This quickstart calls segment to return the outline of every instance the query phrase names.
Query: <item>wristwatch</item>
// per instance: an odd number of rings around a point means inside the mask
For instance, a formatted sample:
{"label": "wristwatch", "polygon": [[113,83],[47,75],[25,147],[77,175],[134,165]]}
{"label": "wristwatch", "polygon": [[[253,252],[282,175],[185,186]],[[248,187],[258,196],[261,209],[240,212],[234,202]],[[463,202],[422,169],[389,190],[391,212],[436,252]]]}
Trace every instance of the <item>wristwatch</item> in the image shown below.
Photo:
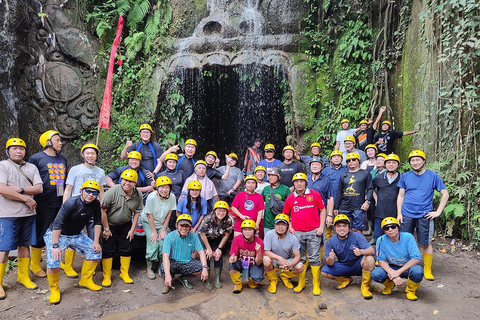
{"label": "wristwatch", "polygon": [[202,268],[205,269],[210,269],[208,265],[202,265]]}
{"label": "wristwatch", "polygon": [[59,243],[58,242],[56,243],[52,243],[52,248],[59,248]]}
{"label": "wristwatch", "polygon": [[24,188],[22,187],[20,191],[20,194],[24,194],[25,192]]}

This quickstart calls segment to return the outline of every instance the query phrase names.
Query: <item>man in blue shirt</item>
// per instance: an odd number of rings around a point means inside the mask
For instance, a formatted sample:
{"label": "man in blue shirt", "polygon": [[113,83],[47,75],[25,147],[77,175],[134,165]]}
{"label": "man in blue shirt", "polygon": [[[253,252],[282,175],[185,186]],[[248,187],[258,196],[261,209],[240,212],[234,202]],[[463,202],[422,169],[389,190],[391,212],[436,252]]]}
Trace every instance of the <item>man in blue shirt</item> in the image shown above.
{"label": "man in blue shirt", "polygon": [[377,282],[383,283],[385,287],[381,294],[387,295],[391,294],[395,286],[401,287],[405,285],[405,281],[401,278],[408,278],[406,290],[407,299],[414,301],[418,299],[415,293],[418,288],[423,277],[423,269],[419,264],[422,259],[413,235],[407,232],[399,232],[399,224],[396,218],[388,217],[382,220],[381,227],[385,234],[377,239],[376,248],[376,254],[378,262],[380,266],[374,269],[371,275],[373,280]]}
{"label": "man in blue shirt", "polygon": [[[426,154],[420,150],[414,150],[409,155],[409,163],[413,170],[402,175],[398,183],[399,191],[397,202],[397,219],[402,226],[402,230],[414,234],[415,229],[417,232],[417,240],[419,244],[423,246],[424,272],[425,279],[433,281],[434,279],[431,269],[433,257],[433,248],[431,243],[434,229],[434,219],[440,216],[448,201],[449,194],[442,180],[438,174],[424,168],[426,161]],[[440,203],[436,211],[433,210],[433,201],[434,189],[441,193]]]}
{"label": "man in blue shirt", "polygon": [[370,299],[373,297],[369,289],[371,281],[371,272],[374,268],[374,260],[373,256],[375,252],[373,248],[362,235],[356,232],[350,232],[350,220],[345,214],[338,214],[334,220],[334,226],[336,234],[327,241],[325,252],[326,264],[322,269],[322,276],[326,278],[333,279],[340,282],[336,290],[340,290],[345,288],[353,281],[352,276],[362,276],[361,292],[364,299]]}
{"label": "man in blue shirt", "polygon": [[[172,286],[172,277],[176,274],[180,274],[180,280],[186,289],[190,290],[194,287],[188,281],[188,276],[192,275],[196,276],[201,274],[201,280],[204,281],[209,278],[208,271],[208,267],[205,253],[200,240],[197,234],[191,232],[192,224],[192,218],[187,214],[180,214],[177,219],[177,229],[171,232],[165,237],[163,245],[163,261],[161,265],[161,274],[164,278],[165,288],[163,293],[167,293]],[[200,261],[196,259],[192,259],[191,256],[194,248],[200,256]]]}

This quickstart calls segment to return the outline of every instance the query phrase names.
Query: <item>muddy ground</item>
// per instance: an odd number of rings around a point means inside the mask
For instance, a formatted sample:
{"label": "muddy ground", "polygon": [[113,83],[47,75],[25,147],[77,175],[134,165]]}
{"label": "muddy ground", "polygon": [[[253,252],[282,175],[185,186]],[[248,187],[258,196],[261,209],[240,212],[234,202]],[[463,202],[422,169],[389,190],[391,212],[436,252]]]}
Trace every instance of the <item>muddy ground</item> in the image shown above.
{"label": "muddy ground", "polygon": [[[118,277],[118,269],[113,271],[113,286],[97,292],[91,292],[76,285],[78,280],[68,278],[62,273],[60,284],[62,295],[61,304],[50,307],[47,302],[49,293],[47,279],[33,279],[39,286],[38,290],[29,291],[16,283],[16,269],[5,276],[5,283],[12,285],[7,291],[7,298],[0,302],[0,319],[95,319],[99,318],[112,319],[269,319],[447,319],[480,319],[480,253],[462,251],[459,243],[455,252],[439,252],[445,248],[436,243],[433,269],[436,281],[423,281],[417,293],[419,300],[415,302],[408,301],[403,290],[396,287],[392,296],[382,296],[379,291],[384,287],[379,284],[372,284],[373,300],[363,300],[360,291],[360,277],[355,278],[351,286],[341,291],[334,290],[337,283],[323,278],[321,284],[322,292],[320,297],[314,297],[311,292],[312,287],[309,283],[301,294],[295,294],[279,283],[277,294],[270,294],[267,290],[267,280],[263,281],[264,285],[257,289],[244,288],[243,293],[235,295],[231,293],[232,285],[225,267],[222,277],[225,286],[219,290],[207,291],[199,279],[192,280],[195,289],[188,291],[177,281],[173,282],[176,289],[162,295],[163,281],[158,277],[148,281],[142,260],[133,261],[130,274],[135,281],[133,285],[124,284]],[[102,273],[99,267],[94,277],[95,283],[101,283]],[[80,270],[83,258],[78,254],[75,263],[75,269]],[[307,280],[312,276],[308,271]],[[322,303],[326,309],[320,310]]]}

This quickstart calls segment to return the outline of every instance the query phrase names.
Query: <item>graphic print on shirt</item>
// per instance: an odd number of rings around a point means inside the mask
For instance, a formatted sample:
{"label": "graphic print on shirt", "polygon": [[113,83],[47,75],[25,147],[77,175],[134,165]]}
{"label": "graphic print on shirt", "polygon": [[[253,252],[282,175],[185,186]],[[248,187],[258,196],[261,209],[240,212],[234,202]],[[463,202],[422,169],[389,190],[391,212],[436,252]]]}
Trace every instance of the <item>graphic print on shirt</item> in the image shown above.
{"label": "graphic print on shirt", "polygon": [[246,210],[253,210],[254,208],[254,202],[251,200],[246,200],[244,204],[245,211]]}
{"label": "graphic print on shirt", "polygon": [[249,265],[251,265],[255,264],[255,251],[252,251],[243,249],[239,249],[239,255],[241,260],[244,261],[248,261]]}
{"label": "graphic print on shirt", "polygon": [[47,166],[49,175],[50,183],[51,186],[58,184],[59,181],[65,181],[66,173],[66,167],[64,163],[48,163]]}
{"label": "graphic print on shirt", "polygon": [[348,184],[347,188],[345,190],[345,196],[358,196],[359,194],[355,189],[353,186],[353,184],[357,181],[354,176],[351,176],[349,181]]}

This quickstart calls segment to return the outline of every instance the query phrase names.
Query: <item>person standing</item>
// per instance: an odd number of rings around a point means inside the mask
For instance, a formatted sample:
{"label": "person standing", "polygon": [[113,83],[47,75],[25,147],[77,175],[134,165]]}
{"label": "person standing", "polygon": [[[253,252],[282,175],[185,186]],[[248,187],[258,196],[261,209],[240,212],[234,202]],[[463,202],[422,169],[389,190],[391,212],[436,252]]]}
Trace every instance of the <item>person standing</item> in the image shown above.
{"label": "person standing", "polygon": [[264,222],[263,226],[264,228],[264,235],[269,231],[274,229],[274,224],[275,218],[278,214],[282,213],[285,201],[291,193],[290,188],[282,184],[281,183],[281,170],[277,168],[272,168],[268,170],[268,179],[270,186],[263,189],[262,194],[265,203]]}
{"label": "person standing", "polygon": [[267,144],[264,148],[264,156],[266,157],[259,162],[259,166],[262,166],[267,169],[267,171],[272,168],[276,168],[281,164],[280,160],[274,158],[275,154],[275,148],[273,144]]}
{"label": "person standing", "polygon": [[292,146],[288,145],[283,149],[283,153],[284,161],[276,167],[282,171],[282,178],[281,183],[287,186],[292,190],[293,186],[292,177],[297,173],[304,171],[303,166],[299,163],[293,160],[295,150]]}
{"label": "person standing", "polygon": [[[229,176],[230,168],[230,166],[226,166],[226,170],[223,174],[218,171],[215,166],[217,160],[220,161],[217,157],[217,155],[215,151],[208,151],[205,157],[205,161],[207,166],[206,169],[207,169],[206,173],[208,178],[213,181],[214,177],[220,180],[227,180]],[[226,157],[226,162],[228,163],[229,158],[226,154],[225,159]]]}
{"label": "person standing", "polygon": [[360,160],[360,164],[367,160],[367,158],[365,152],[357,149],[355,147],[356,139],[352,136],[347,136],[344,140],[345,151],[343,153],[343,157],[344,161],[343,164],[346,165],[345,158],[346,160],[347,155],[351,153],[355,153],[359,155]]}
{"label": "person standing", "polygon": [[[176,203],[178,203],[182,193],[182,189],[184,185],[183,174],[176,169],[178,160],[178,156],[174,153],[170,153],[165,156],[165,163],[166,169],[158,174],[158,178],[164,176],[169,178],[172,182],[171,187],[171,192],[175,195]],[[177,214],[175,209],[170,216],[170,219],[168,223],[169,230],[175,230]]]}
{"label": "person standing", "polygon": [[340,152],[344,153],[346,149],[344,145],[345,138],[348,136],[354,136],[356,132],[355,128],[351,129],[349,128],[350,124],[349,120],[347,119],[342,119],[341,121],[341,125],[342,129],[341,131],[337,133],[336,140],[335,150],[339,150]]}
{"label": "person standing", "polygon": [[312,190],[307,187],[307,176],[303,173],[298,173],[293,176],[294,191],[286,200],[283,213],[291,216],[291,224],[288,231],[296,236],[300,243],[301,261],[305,266],[304,271],[298,275],[298,285],[294,289],[294,293],[300,293],[306,286],[305,276],[307,268],[307,257],[311,267],[313,288],[313,295],[317,296],[321,294],[320,283],[321,247],[323,244],[323,236],[326,218],[326,210],[321,195],[316,191]]}
{"label": "person standing", "polygon": [[[241,234],[241,225],[242,221],[249,219],[255,221],[255,225],[259,228],[263,216],[263,212],[265,208],[265,204],[261,195],[255,192],[257,185],[257,181],[255,175],[247,175],[244,181],[246,190],[237,194],[231,205],[231,210],[235,216],[234,235],[236,236]],[[257,235],[259,231],[257,228]]]}
{"label": "person standing", "polygon": [[256,193],[262,194],[262,192],[264,188],[269,186],[269,182],[266,182],[265,179],[266,175],[266,171],[265,167],[261,166],[257,166],[255,169],[254,174],[257,179],[257,187],[255,190]]}
{"label": "person standing", "polygon": [[[79,196],[70,197],[62,206],[59,212],[44,236],[47,250],[47,273],[50,290],[50,295],[49,300],[50,304],[60,304],[61,296],[60,288],[58,284],[60,279],[60,262],[62,253],[68,246],[72,247],[85,255],[85,260],[82,267],[81,278],[78,284],[92,291],[97,291],[102,289],[102,287],[94,283],[92,279],[95,269],[101,257],[101,247],[99,242],[101,231],[101,215],[100,204],[97,198],[99,194],[100,188],[99,184],[95,181],[86,181],[81,187],[81,192]],[[82,231],[92,218],[94,219],[94,240],[87,237]]]}
{"label": "person standing", "polygon": [[247,175],[251,175],[259,164],[259,163],[262,159],[262,154],[260,148],[262,141],[260,138],[256,138],[253,143],[253,146],[248,148],[247,149],[244,162],[244,166],[243,170],[246,174]]}
{"label": "person standing", "polygon": [[[146,245],[146,253],[147,277],[152,280],[155,279],[155,272],[152,271],[153,262],[157,262],[161,259],[162,255],[163,242],[168,231],[168,223],[172,214],[176,209],[176,200],[174,194],[171,192],[172,182],[168,176],[162,176],[156,179],[156,185],[157,191],[150,193],[147,198],[145,206],[140,216],[141,221],[145,231]],[[160,267],[157,272],[160,274]]]}
{"label": "person standing", "polygon": [[32,290],[37,288],[36,284],[32,282],[29,276],[30,254],[29,246],[35,244],[34,231],[36,210],[37,204],[33,197],[35,195],[43,192],[43,184],[38,170],[36,166],[24,161],[26,150],[26,144],[21,138],[10,138],[6,143],[6,152],[9,160],[0,161],[0,224],[2,231],[0,234],[0,300],[5,299],[6,295],[3,286],[3,279],[7,265],[9,252],[18,248],[18,267],[17,282],[21,284],[27,289]]}
{"label": "person standing", "polygon": [[194,158],[197,146],[197,142],[193,139],[187,139],[185,142],[184,154],[178,160],[176,169],[182,173],[183,179],[185,181],[193,174],[196,162]]}
{"label": "person standing", "polygon": [[44,150],[33,155],[29,158],[28,162],[36,166],[39,172],[43,182],[43,192],[34,196],[34,200],[37,202],[36,215],[36,244],[31,246],[31,253],[30,270],[35,277],[40,278],[44,278],[48,276],[42,269],[40,265],[42,249],[45,245],[43,237],[48,228],[55,218],[62,204],[62,199],[64,191],[67,172],[67,160],[65,156],[60,153],[62,148],[62,142],[58,132],[53,130],[48,130],[40,136],[39,141]]}
{"label": "person standing", "polygon": [[314,157],[317,158],[321,158],[324,164],[324,166],[328,166],[328,161],[326,157],[322,157],[320,153],[321,152],[321,148],[320,143],[316,142],[315,142],[310,145],[311,156],[299,156],[297,152],[295,150],[295,160],[305,165],[307,176],[311,174],[310,169],[310,162]]}
{"label": "person standing", "polygon": [[407,299],[413,301],[417,301],[416,291],[420,285],[424,274],[422,267],[420,265],[421,259],[421,255],[413,235],[407,232],[399,232],[400,225],[397,219],[390,217],[383,219],[381,225],[382,229],[385,234],[377,239],[376,250],[377,261],[380,265],[373,270],[371,275],[373,280],[382,284],[386,287],[382,290],[382,294],[387,295],[391,294],[394,286],[403,287],[406,282],[401,278],[408,278],[407,286],[405,290]]}
{"label": "person standing", "polygon": [[[182,191],[182,195],[187,195],[189,186],[192,181],[200,182],[201,186],[200,193],[201,197],[205,199],[207,203],[207,212],[213,212],[213,206],[217,199],[218,194],[214,184],[206,175],[206,163],[202,160],[198,160],[195,164],[195,173],[186,179]],[[199,226],[194,224],[193,231]],[[180,198],[179,203],[183,200]]]}
{"label": "person standing", "polygon": [[226,165],[218,168],[217,170],[221,173],[225,173],[227,169],[227,166],[230,166],[230,172],[229,176],[227,180],[221,180],[219,187],[219,200],[225,201],[229,204],[231,204],[236,195],[239,188],[242,182],[243,178],[243,174],[241,170],[235,166],[238,160],[238,156],[234,153],[230,153],[229,156],[230,160],[227,160]]}
{"label": "person standing", "polygon": [[128,153],[135,151],[139,152],[142,156],[141,167],[148,171],[148,177],[153,180],[155,178],[153,173],[163,153],[161,146],[157,143],[151,140],[153,132],[152,127],[148,124],[142,124],[139,128],[140,141],[134,143],[127,138],[125,146],[122,150],[120,156],[122,161],[128,159]]}
{"label": "person standing", "polygon": [[102,252],[102,259],[103,277],[102,286],[107,287],[111,287],[111,278],[113,257],[117,248],[120,254],[120,273],[119,277],[127,284],[133,284],[134,281],[130,278],[129,273],[132,251],[132,247],[131,242],[134,236],[134,230],[139,218],[139,215],[143,208],[143,194],[135,188],[138,176],[134,170],[128,169],[121,174],[121,183],[109,189],[101,200],[102,223],[103,227]]}
{"label": "person standing", "polygon": [[[358,149],[364,151],[366,146],[374,143],[374,137],[379,123],[382,116],[386,109],[386,107],[382,105],[377,116],[374,123],[371,119],[369,121],[365,120],[360,121],[360,125],[355,134],[355,138],[357,142]],[[369,125],[373,123],[373,124],[370,128]]]}
{"label": "person standing", "polygon": [[415,134],[420,130],[416,129],[412,131],[403,132],[395,131],[390,131],[392,124],[390,121],[386,120],[382,122],[381,129],[381,133],[377,134],[374,138],[374,144],[377,145],[379,151],[388,155],[389,154],[394,152],[393,148],[393,144],[395,140],[403,137],[403,136]]}
{"label": "person standing", "polygon": [[333,222],[333,217],[334,199],[333,188],[332,183],[329,177],[321,174],[323,169],[324,164],[323,159],[314,156],[310,162],[310,170],[311,174],[307,176],[307,186],[309,189],[317,191],[322,197],[324,205],[327,209],[326,226],[327,228],[331,226]]}
{"label": "person standing", "polygon": [[[416,230],[418,243],[423,246],[424,272],[425,279],[433,281],[434,277],[431,270],[433,257],[432,239],[434,230],[434,219],[440,215],[448,202],[449,194],[442,180],[438,174],[430,170],[425,169],[426,155],[422,150],[414,150],[409,155],[409,163],[412,170],[403,174],[398,182],[399,192],[397,200],[397,220],[402,224],[402,230],[413,234]],[[441,198],[437,210],[433,210],[433,201],[434,189],[441,193]]]}

